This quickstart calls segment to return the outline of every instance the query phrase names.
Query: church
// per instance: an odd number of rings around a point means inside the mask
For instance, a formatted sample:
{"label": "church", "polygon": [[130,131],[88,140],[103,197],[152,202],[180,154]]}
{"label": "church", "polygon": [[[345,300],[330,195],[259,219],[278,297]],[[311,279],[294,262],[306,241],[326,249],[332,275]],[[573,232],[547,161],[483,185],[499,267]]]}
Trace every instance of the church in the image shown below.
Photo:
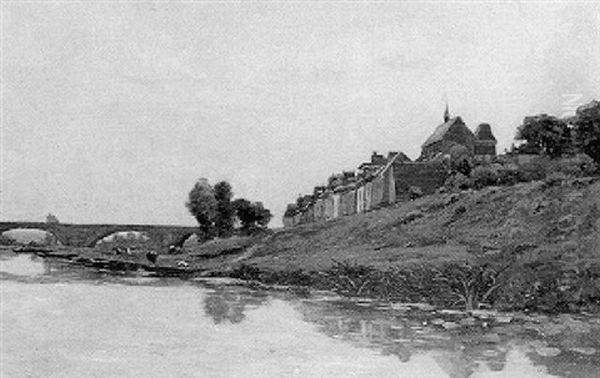
{"label": "church", "polygon": [[476,129],[474,133],[468,128],[460,116],[451,118],[449,113],[448,104],[444,114],[444,122],[440,124],[423,144],[421,155],[417,161],[428,161],[441,159],[448,156],[453,157],[465,155],[479,157],[493,156],[496,155],[496,145],[497,141],[492,132],[490,124],[485,123],[481,123]]}

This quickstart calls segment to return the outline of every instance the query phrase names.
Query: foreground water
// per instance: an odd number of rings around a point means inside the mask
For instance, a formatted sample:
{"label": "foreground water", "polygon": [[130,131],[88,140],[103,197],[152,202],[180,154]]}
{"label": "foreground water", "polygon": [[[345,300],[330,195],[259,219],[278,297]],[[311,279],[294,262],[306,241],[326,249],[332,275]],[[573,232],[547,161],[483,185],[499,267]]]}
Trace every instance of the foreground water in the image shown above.
{"label": "foreground water", "polygon": [[461,323],[453,312],[418,311],[406,306],[377,303],[364,300],[346,300],[332,296],[305,295],[255,290],[223,281],[185,281],[133,276],[118,276],[43,260],[27,255],[4,255],[0,256],[1,324],[1,377],[396,377],[600,377],[599,335],[600,321],[594,317],[535,317],[525,322],[510,321],[502,324],[479,318],[466,326],[448,326]]}

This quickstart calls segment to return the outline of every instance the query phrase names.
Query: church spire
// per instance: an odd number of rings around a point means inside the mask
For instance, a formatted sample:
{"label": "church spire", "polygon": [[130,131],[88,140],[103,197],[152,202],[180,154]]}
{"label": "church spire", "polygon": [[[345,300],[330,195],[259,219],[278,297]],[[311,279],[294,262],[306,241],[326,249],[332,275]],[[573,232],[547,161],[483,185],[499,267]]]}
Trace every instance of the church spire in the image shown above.
{"label": "church spire", "polygon": [[448,102],[446,102],[446,106],[444,114],[444,122],[447,122],[450,118],[450,116]]}

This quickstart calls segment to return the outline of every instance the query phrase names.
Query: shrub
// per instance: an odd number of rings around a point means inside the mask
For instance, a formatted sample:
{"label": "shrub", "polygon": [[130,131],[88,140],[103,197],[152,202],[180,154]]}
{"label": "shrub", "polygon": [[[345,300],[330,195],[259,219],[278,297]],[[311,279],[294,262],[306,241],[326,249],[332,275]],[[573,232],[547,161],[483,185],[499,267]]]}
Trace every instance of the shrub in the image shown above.
{"label": "shrub", "polygon": [[597,171],[597,167],[592,158],[585,154],[578,154],[574,156],[562,158],[555,161],[549,166],[552,172],[560,172],[571,177],[580,177],[593,175]]}
{"label": "shrub", "polygon": [[456,304],[462,303],[466,311],[471,311],[478,308],[483,304],[491,305],[493,303],[498,291],[503,284],[503,277],[505,272],[509,266],[507,263],[502,264],[490,262],[473,264],[466,262],[461,263],[455,262],[449,263],[443,266],[440,270],[436,270],[437,275],[436,280],[441,281],[457,298]]}
{"label": "shrub", "polygon": [[549,165],[550,167],[550,161],[548,157],[542,156],[538,156],[530,162],[520,165],[518,169],[518,180],[521,182],[528,182],[532,181],[541,180],[547,176],[547,172],[550,172]]}
{"label": "shrub", "polygon": [[504,165],[499,169],[497,171],[497,183],[500,185],[512,185],[516,184],[519,180],[519,172],[517,168],[510,166]]}
{"label": "shrub", "polygon": [[456,189],[461,190],[465,190],[471,188],[471,182],[468,177],[461,173],[458,172],[448,177],[444,184],[445,188],[456,190]]}
{"label": "shrub", "polygon": [[551,172],[544,180],[544,183],[548,186],[558,186],[562,184],[567,178],[567,176],[563,173],[559,171],[555,172]]}
{"label": "shrub", "polygon": [[496,185],[498,182],[498,176],[497,172],[493,167],[487,166],[478,166],[473,169],[471,173],[471,177],[474,187],[478,188],[482,188],[486,186]]}
{"label": "shrub", "polygon": [[408,213],[398,221],[398,224],[407,224],[412,222],[418,219],[423,217],[424,215],[421,211],[417,210]]}
{"label": "shrub", "polygon": [[409,195],[410,198],[413,199],[419,198],[423,196],[423,193],[420,187],[415,186],[411,186],[408,191]]}
{"label": "shrub", "polygon": [[4,235],[0,235],[0,245],[12,245],[16,244],[14,239],[8,237]]}
{"label": "shrub", "polygon": [[231,271],[229,275],[230,277],[245,280],[258,280],[260,277],[261,271],[257,266],[243,264]]}
{"label": "shrub", "polygon": [[335,289],[335,291],[343,295],[352,296],[358,296],[365,293],[364,291],[368,284],[374,282],[374,273],[376,273],[375,269],[369,266],[360,265],[346,261],[342,262],[336,261],[334,259],[332,268],[325,272],[328,281]]}

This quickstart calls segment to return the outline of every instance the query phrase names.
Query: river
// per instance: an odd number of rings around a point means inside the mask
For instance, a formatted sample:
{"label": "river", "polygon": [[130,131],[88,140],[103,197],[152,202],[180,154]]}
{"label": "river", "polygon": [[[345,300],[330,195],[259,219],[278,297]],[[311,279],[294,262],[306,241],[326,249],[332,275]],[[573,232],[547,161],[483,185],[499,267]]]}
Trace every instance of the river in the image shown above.
{"label": "river", "polygon": [[483,318],[468,326],[452,327],[446,325],[460,323],[454,312],[422,310],[406,305],[379,303],[361,299],[343,299],[327,293],[298,293],[258,290],[224,280],[183,280],[110,274],[26,255],[2,254],[0,258],[1,318],[1,377],[453,377],[600,377],[600,371],[600,319],[593,316],[530,317],[520,322],[515,319],[499,325]]}

